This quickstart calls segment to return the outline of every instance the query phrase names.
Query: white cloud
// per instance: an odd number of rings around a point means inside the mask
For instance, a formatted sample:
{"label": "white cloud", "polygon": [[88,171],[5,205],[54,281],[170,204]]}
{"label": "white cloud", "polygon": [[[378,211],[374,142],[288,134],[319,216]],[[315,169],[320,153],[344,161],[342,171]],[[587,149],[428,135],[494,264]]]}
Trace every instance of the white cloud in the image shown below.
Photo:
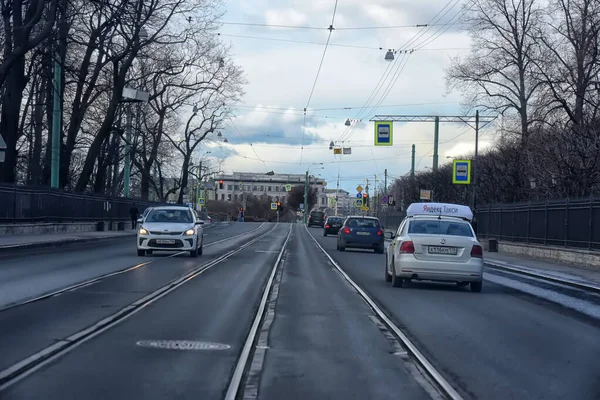
{"label": "white cloud", "polygon": [[[391,25],[412,25],[428,23],[448,0],[415,1],[411,0],[346,0],[339,2],[331,40],[306,116],[305,145],[302,151],[303,115],[323,51],[322,45],[250,39],[224,36],[232,44],[236,62],[244,68],[249,82],[244,100],[245,106],[238,109],[235,124],[242,136],[230,128],[227,132],[231,148],[239,152],[225,161],[225,170],[266,171],[304,173],[310,162],[325,162],[323,177],[334,181],[339,171],[343,178],[342,187],[352,189],[365,178],[378,174],[378,180],[386,168],[391,178],[409,173],[411,145],[415,144],[419,170],[432,165],[433,123],[395,123],[395,145],[389,148],[373,147],[373,125],[367,121],[374,114],[457,114],[461,112],[458,94],[446,95],[444,71],[453,56],[464,53],[470,44],[468,36],[454,27],[438,37],[444,27],[431,27],[408,48],[427,46],[413,53],[395,83],[388,77],[376,93],[372,106],[381,101],[380,109],[368,108],[361,114],[358,109],[330,110],[336,108],[363,106],[384,74],[395,69],[400,63],[390,64],[383,59],[387,48],[398,49],[421,32],[421,27],[367,30],[344,30],[340,28]],[[228,8],[234,12],[225,19],[233,21],[286,25],[310,25],[324,28],[315,30],[235,26],[225,26],[221,32],[230,34],[322,43],[326,42],[334,3],[322,1],[281,0],[275,7],[265,1],[236,0],[229,2]],[[474,136],[465,125],[442,123],[440,129],[439,162],[448,162],[445,156],[456,156],[473,152]],[[338,139],[347,129],[344,123],[346,118],[364,119],[346,144],[352,146],[352,155],[336,159],[329,148],[329,141]],[[493,144],[490,135],[479,142],[482,149]],[[445,21],[459,11],[460,4],[447,14]],[[336,45],[363,46],[368,48],[340,47]],[[442,48],[459,49],[450,51],[430,50]]]}

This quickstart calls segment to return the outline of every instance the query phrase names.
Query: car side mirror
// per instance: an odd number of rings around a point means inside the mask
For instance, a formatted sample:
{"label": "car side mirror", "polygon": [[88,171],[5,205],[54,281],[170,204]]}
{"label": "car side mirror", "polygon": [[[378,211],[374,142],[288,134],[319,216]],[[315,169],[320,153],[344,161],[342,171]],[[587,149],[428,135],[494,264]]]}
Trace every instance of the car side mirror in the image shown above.
{"label": "car side mirror", "polygon": [[140,224],[143,223],[143,218],[139,218],[136,220],[138,221],[136,222]]}
{"label": "car side mirror", "polygon": [[200,220],[199,220],[194,224],[199,225],[203,225],[204,223],[204,221]]}
{"label": "car side mirror", "polygon": [[386,232],[384,235],[384,237],[391,239],[393,239],[395,237],[395,233],[393,232]]}

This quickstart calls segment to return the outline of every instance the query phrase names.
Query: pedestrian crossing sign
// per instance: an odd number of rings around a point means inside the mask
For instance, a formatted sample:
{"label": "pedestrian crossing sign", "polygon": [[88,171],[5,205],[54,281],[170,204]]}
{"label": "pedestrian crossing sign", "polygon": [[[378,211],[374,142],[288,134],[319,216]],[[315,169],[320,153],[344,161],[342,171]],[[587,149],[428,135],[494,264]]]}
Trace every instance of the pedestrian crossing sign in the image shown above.
{"label": "pedestrian crossing sign", "polygon": [[362,208],[363,206],[363,201],[362,197],[360,198],[356,198],[355,201],[355,206],[358,207]]}

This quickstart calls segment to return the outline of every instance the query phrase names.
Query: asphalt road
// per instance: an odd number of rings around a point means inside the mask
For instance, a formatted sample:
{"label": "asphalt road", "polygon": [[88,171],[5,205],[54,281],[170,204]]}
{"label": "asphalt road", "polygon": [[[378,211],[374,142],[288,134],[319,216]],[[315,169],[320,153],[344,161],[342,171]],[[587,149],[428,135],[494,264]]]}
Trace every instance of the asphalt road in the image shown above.
{"label": "asphalt road", "polygon": [[[265,284],[290,228],[290,224],[279,224],[273,232],[226,260],[186,283],[175,291],[104,333],[84,343],[57,361],[49,364],[0,394],[1,399],[108,399],[218,399],[222,396],[258,305]],[[111,300],[126,291],[125,276],[120,275],[117,280],[101,283],[82,290],[81,296],[104,292]],[[224,345],[221,350],[179,350],[151,347],[166,340],[183,340]],[[183,261],[174,257],[172,265],[162,265],[163,270]],[[29,315],[30,319],[37,320],[40,315]],[[140,275],[139,280],[143,282],[146,278]],[[6,325],[0,322],[3,332]],[[4,343],[6,338],[0,338],[0,343]],[[136,284],[134,279],[128,284]]]}
{"label": "asphalt road", "polygon": [[504,275],[487,269],[484,275],[483,293],[478,294],[451,284],[413,283],[407,288],[394,288],[384,281],[385,256],[361,250],[336,251],[336,237],[323,237],[321,229],[310,229],[311,233],[352,279],[366,291],[411,338],[445,377],[465,398],[492,399],[600,399],[600,321],[593,317],[600,308],[600,300],[597,296],[508,274]]}
{"label": "asphalt road", "polygon": [[356,293],[345,281],[317,248],[303,226],[297,225],[293,241],[289,244],[269,339],[257,398],[274,400],[285,399],[426,399],[430,397],[411,373],[411,363],[406,361],[403,350],[398,343],[391,343],[376,325],[374,314]]}
{"label": "asphalt road", "polygon": [[[172,254],[162,252],[146,257],[137,257],[134,236],[130,237],[69,245],[52,248],[6,251],[0,253],[0,309],[41,295],[109,273],[129,268],[144,262],[157,263]],[[204,234],[205,246],[223,239],[256,229],[261,225],[256,223],[233,224],[216,224],[206,228]],[[216,253],[227,244],[215,244]],[[210,246],[206,249],[209,253],[214,253]],[[177,257],[187,257],[186,253]]]}
{"label": "asphalt road", "polygon": [[[70,262],[68,270],[79,268],[85,271],[81,276],[90,277],[131,266],[140,259],[153,262],[123,274],[113,276],[73,291],[68,291],[58,296],[12,308],[0,312],[0,371],[48,346],[110,315],[207,262],[274,228],[275,224],[262,224],[247,223],[224,228],[219,236],[219,228],[205,234],[205,241],[217,243],[204,249],[204,255],[194,258],[184,255],[175,257],[155,256],[139,257],[129,255],[135,251],[135,243],[127,243],[123,249],[122,245],[104,246],[99,249],[94,248],[95,263],[75,262],[83,257],[81,248],[74,248],[74,261]],[[70,281],[59,280],[65,272],[60,268],[61,259],[70,260],[71,251],[60,255],[51,252],[52,256],[46,254],[46,259],[54,262],[48,268],[55,267],[58,278],[44,272],[43,276],[49,275],[53,281],[57,282],[57,287]],[[29,256],[22,255],[20,259],[24,269],[28,267]],[[250,232],[239,237],[227,239],[241,232]],[[35,277],[34,283],[43,278]]]}
{"label": "asphalt road", "polygon": [[[290,231],[291,224],[266,224],[258,230],[229,240],[238,233],[255,230],[260,224],[246,223],[214,228],[204,238],[213,242],[200,258],[154,256],[142,258],[152,263],[54,297],[0,311],[0,371],[56,343],[68,341],[69,336],[130,305],[159,288],[241,246],[253,238],[257,240],[111,328],[81,344],[0,392],[0,399],[154,399],[223,398],[275,261]],[[336,261],[388,314],[465,399],[600,399],[600,296],[526,278],[492,271],[485,272],[483,294],[446,284],[412,283],[409,287],[395,288],[384,282],[384,255],[363,251],[335,251],[335,237],[324,238],[320,229],[308,230]],[[267,316],[259,331],[243,381],[244,399],[421,399],[437,397],[405,351],[315,245],[304,226],[294,224],[267,308]],[[137,261],[133,244],[112,242],[110,246],[78,246],[1,256],[0,278],[18,275],[18,268],[26,268],[36,284],[48,277],[56,287],[122,269]],[[15,281],[25,286],[28,272]]]}

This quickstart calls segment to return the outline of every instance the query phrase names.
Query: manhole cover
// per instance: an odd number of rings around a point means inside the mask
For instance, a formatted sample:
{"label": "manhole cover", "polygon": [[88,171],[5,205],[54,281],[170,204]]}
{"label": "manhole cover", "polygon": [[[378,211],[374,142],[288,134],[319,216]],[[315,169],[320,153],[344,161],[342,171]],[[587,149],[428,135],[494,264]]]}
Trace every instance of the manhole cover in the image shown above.
{"label": "manhole cover", "polygon": [[145,340],[136,342],[137,346],[162,349],[179,350],[221,350],[230,349],[229,345],[217,343],[183,340]]}

